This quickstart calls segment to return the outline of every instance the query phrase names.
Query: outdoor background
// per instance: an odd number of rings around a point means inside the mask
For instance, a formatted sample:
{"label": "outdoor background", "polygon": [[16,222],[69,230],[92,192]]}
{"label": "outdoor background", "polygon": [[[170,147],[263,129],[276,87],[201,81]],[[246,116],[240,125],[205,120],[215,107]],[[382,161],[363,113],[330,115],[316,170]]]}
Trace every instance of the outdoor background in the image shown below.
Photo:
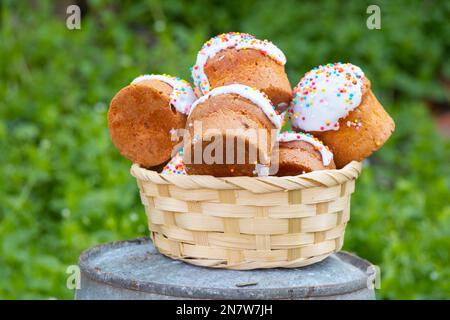
{"label": "outdoor background", "polygon": [[[110,141],[106,121],[109,102],[116,92],[138,75],[145,73],[169,73],[190,80],[189,67],[194,64],[197,52],[205,40],[219,33],[231,31],[249,32],[260,38],[270,39],[285,52],[288,60],[286,67],[291,82],[294,86],[305,72],[317,65],[336,61],[351,62],[362,67],[371,81],[375,93],[396,122],[396,131],[384,148],[369,159],[357,183],[344,248],[380,266],[382,279],[378,299],[411,299],[450,298],[450,108],[450,1],[279,1],[121,1],[1,1],[0,77],[0,298],[72,298],[74,293],[66,288],[66,267],[77,262],[78,255],[84,250],[99,243],[148,235],[145,216],[134,180],[129,174],[130,163],[119,155]],[[66,7],[76,2],[82,7],[81,30],[67,30],[66,25]],[[368,30],[366,9],[372,3],[381,7],[381,30]]]}

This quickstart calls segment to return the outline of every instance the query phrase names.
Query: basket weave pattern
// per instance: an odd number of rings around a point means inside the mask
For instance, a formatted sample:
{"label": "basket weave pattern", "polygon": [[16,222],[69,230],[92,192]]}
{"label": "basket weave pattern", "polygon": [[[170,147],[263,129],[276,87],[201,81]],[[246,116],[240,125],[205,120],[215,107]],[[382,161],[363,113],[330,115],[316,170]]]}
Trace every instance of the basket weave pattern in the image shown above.
{"label": "basket weave pattern", "polygon": [[146,210],[151,237],[155,245],[162,254],[193,264],[202,266],[244,270],[249,269],[283,267],[290,268],[305,266],[322,260],[332,253],[340,250],[343,244],[345,228],[350,216],[350,195],[354,190],[355,180],[361,172],[361,163],[353,162],[339,170],[317,171],[293,177],[239,177],[219,178],[211,176],[196,176],[164,175],[133,165],[130,172],[137,180],[142,201]]}

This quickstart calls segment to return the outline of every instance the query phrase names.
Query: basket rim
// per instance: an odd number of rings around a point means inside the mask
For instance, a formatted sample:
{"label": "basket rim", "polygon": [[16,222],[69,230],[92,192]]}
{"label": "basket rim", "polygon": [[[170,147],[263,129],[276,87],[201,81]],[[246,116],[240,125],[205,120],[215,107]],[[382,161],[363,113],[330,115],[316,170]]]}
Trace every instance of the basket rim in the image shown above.
{"label": "basket rim", "polygon": [[174,185],[181,188],[188,189],[203,189],[226,190],[247,190],[256,193],[267,193],[279,191],[283,191],[298,190],[317,187],[331,187],[339,185],[351,180],[355,180],[360,175],[362,168],[361,162],[353,161],[341,169],[323,170],[315,171],[295,176],[285,176],[249,177],[245,176],[233,177],[216,177],[209,175],[172,175],[162,174],[155,171],[144,168],[137,164],[132,165],[130,171],[131,175],[141,182],[151,182],[158,185]]}

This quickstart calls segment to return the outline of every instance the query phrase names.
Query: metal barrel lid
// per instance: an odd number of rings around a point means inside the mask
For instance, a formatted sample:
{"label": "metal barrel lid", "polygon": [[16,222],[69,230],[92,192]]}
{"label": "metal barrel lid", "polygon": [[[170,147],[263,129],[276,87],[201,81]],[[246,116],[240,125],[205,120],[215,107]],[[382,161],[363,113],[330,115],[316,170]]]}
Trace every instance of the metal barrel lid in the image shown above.
{"label": "metal barrel lid", "polygon": [[[374,299],[374,291],[367,286],[371,263],[347,252],[339,252],[318,263],[301,268],[291,269],[264,269],[245,271],[240,271],[199,267],[166,257],[159,253],[148,238],[139,238],[132,240],[114,242],[96,246],[82,253],[79,259],[79,265],[82,277],[81,287],[77,292],[77,299],[82,299],[87,297],[99,299],[112,297],[124,299],[131,298],[130,292],[139,292],[138,298],[146,298],[146,293],[150,298],[225,299],[304,299],[346,296],[350,298]],[[104,290],[93,290],[93,286],[108,286],[108,296],[102,297]],[[89,282],[88,288],[82,286]],[[360,294],[350,295],[356,292]]]}

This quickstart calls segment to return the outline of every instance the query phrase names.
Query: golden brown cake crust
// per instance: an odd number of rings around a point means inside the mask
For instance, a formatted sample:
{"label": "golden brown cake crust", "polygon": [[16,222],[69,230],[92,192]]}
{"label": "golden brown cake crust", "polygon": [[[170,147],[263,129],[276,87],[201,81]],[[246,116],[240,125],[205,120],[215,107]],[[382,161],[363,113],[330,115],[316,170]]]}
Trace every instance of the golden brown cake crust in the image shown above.
{"label": "golden brown cake crust", "polygon": [[[268,163],[269,156],[266,151],[271,149],[271,143],[270,130],[275,128],[274,124],[270,121],[262,110],[250,101],[236,94],[222,94],[224,95],[212,96],[203,103],[196,106],[192,112],[187,122],[187,128],[189,132],[190,139],[186,139],[184,149],[184,158],[187,174],[212,175],[219,177],[228,176],[254,176],[255,164],[250,162],[250,150],[256,150],[255,154],[258,155],[262,154],[262,157],[257,157],[258,163]],[[194,161],[194,149],[196,144],[202,144],[202,151],[211,143],[206,135],[207,131],[211,129],[216,131],[218,136],[222,137],[223,145],[222,153],[226,156],[226,145],[227,137],[234,140],[234,144],[232,164],[225,164],[189,163]],[[227,129],[257,129],[266,130],[267,134],[267,140],[260,139],[259,143],[253,139],[246,139],[243,135],[238,132],[233,133],[227,132]],[[245,163],[241,164],[237,164],[237,153],[238,139],[245,140]],[[193,140],[195,133],[195,121],[201,121],[203,137],[197,141]],[[192,161],[188,160],[190,156]]]}
{"label": "golden brown cake crust", "polygon": [[293,176],[309,172],[318,170],[335,169],[336,167],[334,161],[332,160],[329,165],[325,166],[322,161],[322,157],[320,152],[314,148],[314,146],[305,141],[291,141],[287,142],[280,142],[279,147],[279,169],[276,176]]}
{"label": "golden brown cake crust", "polygon": [[314,135],[330,148],[334,155],[334,160],[337,168],[341,168],[352,161],[361,161],[379,149],[386,142],[393,132],[395,128],[395,123],[379,102],[373,93],[370,87],[370,81],[364,77],[362,92],[362,97],[360,105],[352,111],[344,118],[339,120],[339,131],[310,132]]}
{"label": "golden brown cake crust", "polygon": [[267,94],[276,107],[281,103],[289,104],[292,97],[292,89],[286,74],[284,66],[255,49],[242,49],[238,50],[231,48],[221,51],[207,61],[204,69],[207,77],[212,88],[218,87],[235,83],[243,84],[251,87],[255,87]]}
{"label": "golden brown cake crust", "polygon": [[110,106],[108,114],[108,126],[110,131],[111,139],[122,155],[135,163],[147,168],[160,165],[170,159],[173,146],[178,142],[171,140],[171,128],[185,128],[186,116],[178,112],[174,108],[170,106],[170,95],[172,91],[172,87],[164,82],[157,80],[148,80],[129,85],[118,92],[112,100]]}

